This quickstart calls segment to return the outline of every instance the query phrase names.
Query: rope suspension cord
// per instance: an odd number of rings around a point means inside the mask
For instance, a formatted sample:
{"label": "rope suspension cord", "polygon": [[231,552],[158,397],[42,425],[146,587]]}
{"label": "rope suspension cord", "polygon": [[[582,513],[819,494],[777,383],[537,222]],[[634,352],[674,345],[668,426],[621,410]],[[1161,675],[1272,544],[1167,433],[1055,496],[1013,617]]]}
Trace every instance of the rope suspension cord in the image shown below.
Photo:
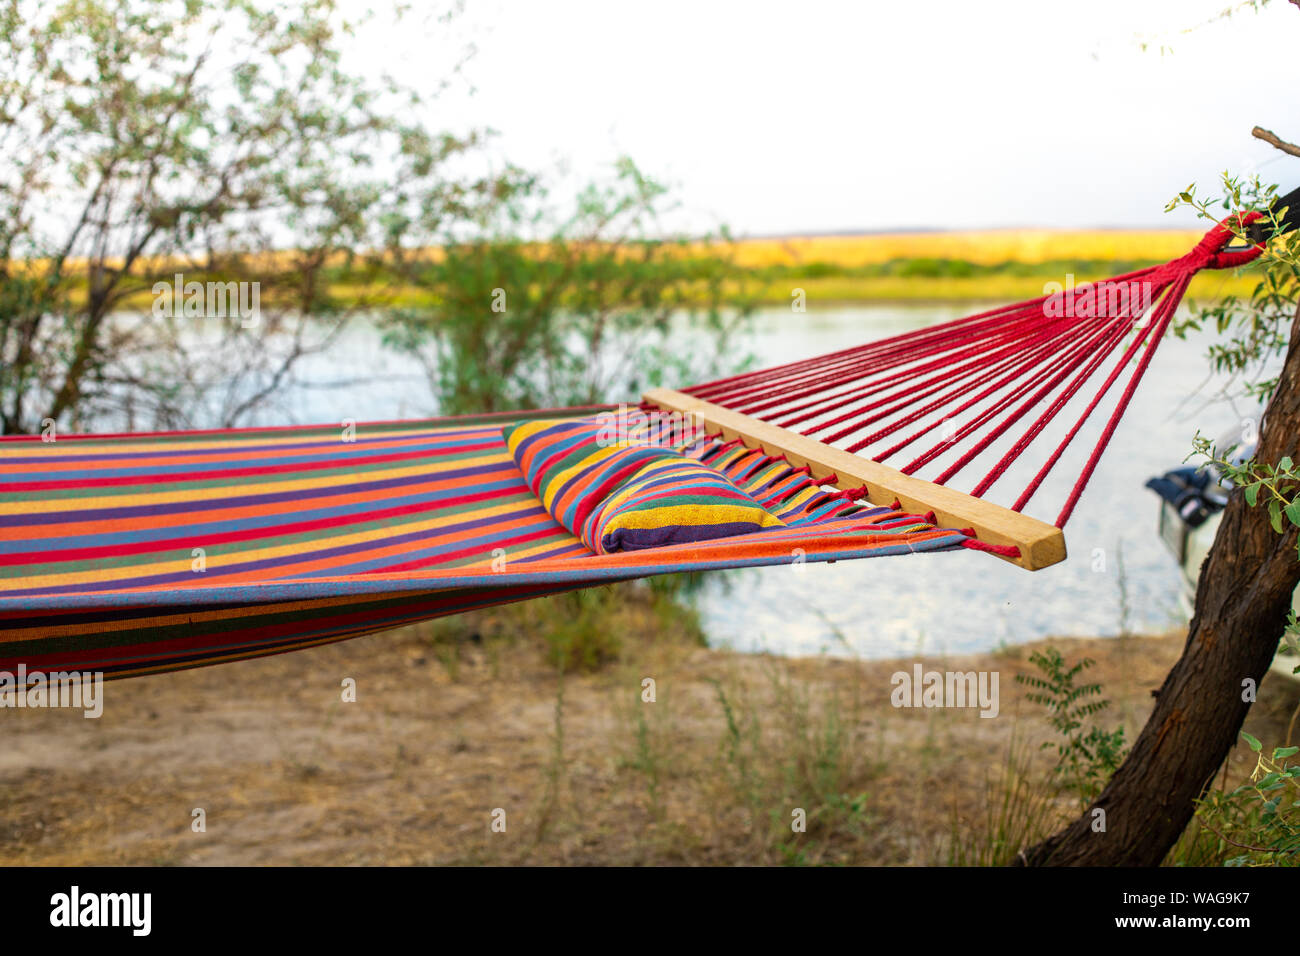
{"label": "rope suspension cord", "polygon": [[[949,488],[1004,436],[1013,441],[985,473],[970,480],[968,495],[982,499],[1020,460],[1032,466],[1049,426],[1060,417],[1065,433],[1050,451],[1043,449],[1034,475],[1016,496],[1010,510],[1022,512],[1118,383],[1120,387],[1095,443],[1060,508],[1054,526],[1062,528],[1072,514],[1169,327],[1193,277],[1203,269],[1235,268],[1261,256],[1267,238],[1260,231],[1264,214],[1255,211],[1232,215],[1212,228],[1189,254],[1165,264],[1143,268],[1106,280],[1057,290],[1040,298],[774,368],[730,376],[684,390],[684,394],[883,464],[927,437],[931,441],[897,470],[911,476],[932,465],[939,470],[930,482]],[[1017,548],[971,538],[966,546],[1014,558]],[[1237,233],[1248,235],[1249,246],[1229,248]],[[1300,223],[1294,207],[1282,230]],[[1087,400],[1081,412],[1065,413]]]}

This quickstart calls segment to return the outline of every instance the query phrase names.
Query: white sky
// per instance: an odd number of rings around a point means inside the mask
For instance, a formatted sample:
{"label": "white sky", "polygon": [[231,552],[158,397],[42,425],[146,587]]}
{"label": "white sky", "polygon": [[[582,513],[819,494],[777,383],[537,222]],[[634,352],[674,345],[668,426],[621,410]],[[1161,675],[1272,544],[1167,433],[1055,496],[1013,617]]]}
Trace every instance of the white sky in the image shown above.
{"label": "white sky", "polygon": [[1255,123],[1293,140],[1300,137],[1294,54],[1300,35],[1300,10],[1285,0],[1192,31],[1234,0],[1091,0],[1087,3],[930,0],[911,2],[769,1],[467,0],[462,14],[449,26],[414,15],[397,28],[375,22],[356,47],[407,82],[428,89],[446,76],[454,51],[471,42],[477,50],[438,101],[432,120],[443,127],[489,126],[499,131],[493,150],[532,169],[566,164],[577,178],[597,175],[622,152],[673,186],[687,227],[707,230],[725,221],[740,235],[918,227],[1045,226],[1183,226],[1195,223],[1190,213],[1164,215],[1164,204],[1192,180],[1211,188],[1223,169],[1267,174],[1288,190],[1300,181],[1300,163],[1249,137]]}

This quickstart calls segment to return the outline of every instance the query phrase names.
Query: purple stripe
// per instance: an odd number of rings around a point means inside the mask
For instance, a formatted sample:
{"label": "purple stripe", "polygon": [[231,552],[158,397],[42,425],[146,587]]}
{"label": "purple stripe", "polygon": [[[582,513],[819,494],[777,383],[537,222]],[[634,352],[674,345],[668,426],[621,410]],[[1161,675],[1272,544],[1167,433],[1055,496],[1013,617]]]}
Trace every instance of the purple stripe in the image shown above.
{"label": "purple stripe", "polygon": [[693,543],[756,533],[763,530],[756,522],[727,522],[707,525],[675,525],[661,528],[641,529],[621,528],[601,537],[602,548],[607,552],[640,550],[678,544]]}

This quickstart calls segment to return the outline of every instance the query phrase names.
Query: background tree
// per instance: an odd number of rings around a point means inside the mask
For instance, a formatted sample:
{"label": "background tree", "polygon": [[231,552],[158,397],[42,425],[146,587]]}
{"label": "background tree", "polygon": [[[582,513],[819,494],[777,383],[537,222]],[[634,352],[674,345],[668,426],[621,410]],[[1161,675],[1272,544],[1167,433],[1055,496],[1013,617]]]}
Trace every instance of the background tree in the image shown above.
{"label": "background tree", "polygon": [[749,356],[736,350],[736,335],[753,309],[746,296],[749,274],[735,266],[728,235],[692,239],[663,229],[664,216],[671,209],[666,188],[622,157],[608,179],[581,187],[571,205],[557,202],[542,179],[513,170],[503,177],[498,192],[471,217],[473,225],[412,215],[391,235],[386,260],[396,263],[405,288],[414,290],[421,303],[395,311],[387,328],[388,340],[423,359],[442,413],[457,414],[519,408],[595,404],[617,399],[636,400],[644,389],[662,384],[704,380],[744,366]]}
{"label": "background tree", "polygon": [[[446,174],[448,161],[478,145],[479,136],[436,133],[415,120],[421,100],[411,91],[353,76],[342,67],[341,44],[351,28],[330,0],[5,0],[0,8],[0,433],[34,432],[47,417],[64,427],[148,428],[245,423],[288,381],[302,356],[329,347],[345,317],[375,303],[353,280],[346,302],[331,295],[331,282],[363,252],[384,245],[393,211],[417,201],[429,217],[452,220],[473,197],[493,194],[496,177],[455,181]],[[261,320],[257,325],[149,315],[150,289],[179,272],[191,278],[260,282]]]}

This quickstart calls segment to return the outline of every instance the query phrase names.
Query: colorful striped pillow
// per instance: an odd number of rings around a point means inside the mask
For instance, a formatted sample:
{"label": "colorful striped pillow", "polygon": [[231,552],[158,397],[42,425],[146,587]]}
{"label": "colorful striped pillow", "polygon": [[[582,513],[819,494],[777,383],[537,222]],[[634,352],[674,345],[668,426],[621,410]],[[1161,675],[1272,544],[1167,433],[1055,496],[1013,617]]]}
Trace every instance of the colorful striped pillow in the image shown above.
{"label": "colorful striped pillow", "polygon": [[603,424],[593,419],[532,420],[503,428],[506,443],[527,482],[547,511],[597,553],[633,550],[733,536],[784,524],[726,477],[698,461],[663,447],[618,443],[610,439]]}

